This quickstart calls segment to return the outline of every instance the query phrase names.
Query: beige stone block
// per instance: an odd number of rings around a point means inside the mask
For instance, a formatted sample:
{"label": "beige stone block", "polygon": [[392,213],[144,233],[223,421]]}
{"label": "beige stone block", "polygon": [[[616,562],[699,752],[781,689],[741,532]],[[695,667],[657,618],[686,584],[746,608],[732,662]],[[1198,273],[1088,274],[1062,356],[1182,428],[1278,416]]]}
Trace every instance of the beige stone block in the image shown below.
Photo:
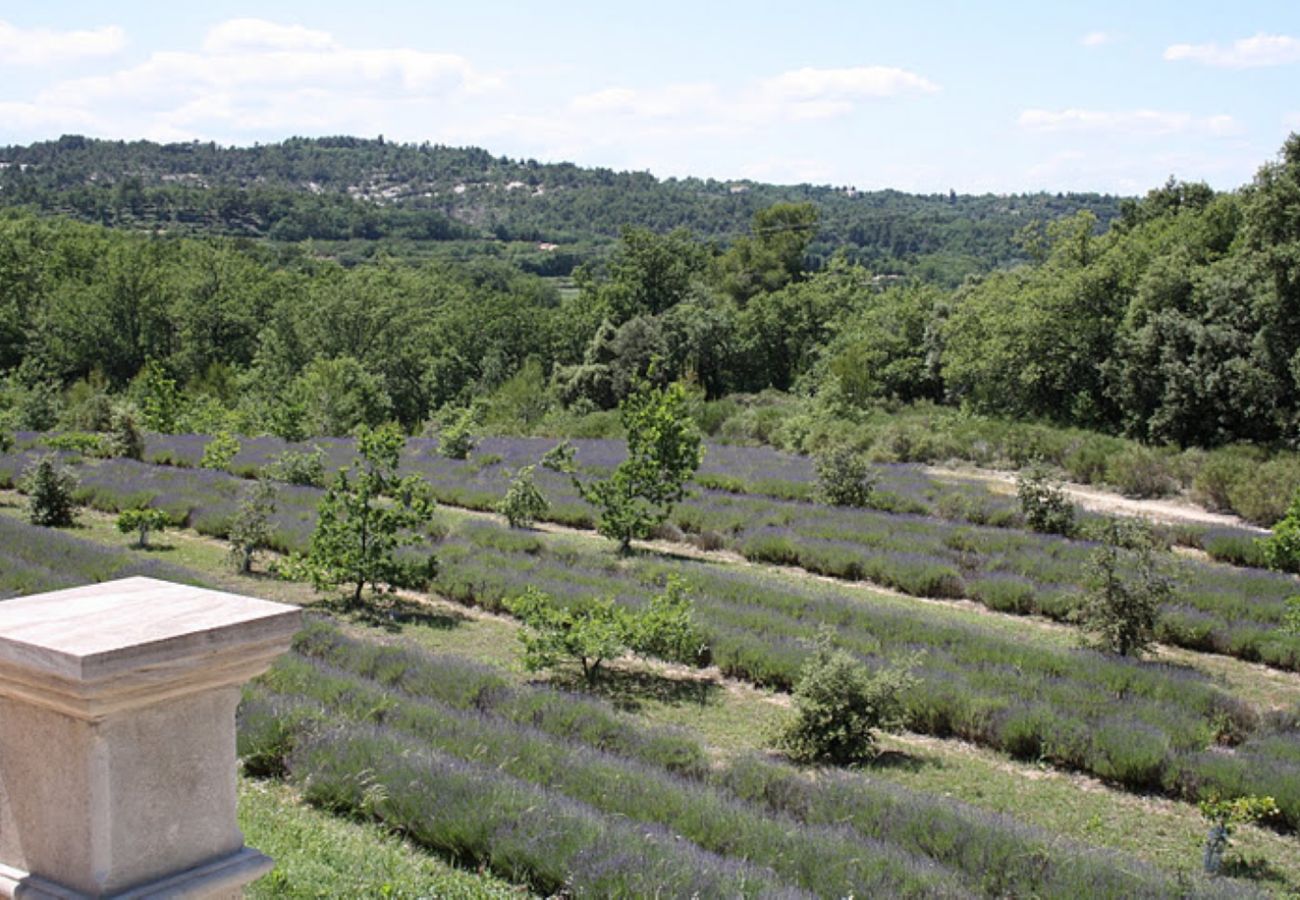
{"label": "beige stone block", "polygon": [[241,686],[285,650],[300,621],[296,607],[138,578],[0,603],[0,894],[11,896],[230,896],[269,867],[269,860],[245,847],[236,820],[235,713]]}

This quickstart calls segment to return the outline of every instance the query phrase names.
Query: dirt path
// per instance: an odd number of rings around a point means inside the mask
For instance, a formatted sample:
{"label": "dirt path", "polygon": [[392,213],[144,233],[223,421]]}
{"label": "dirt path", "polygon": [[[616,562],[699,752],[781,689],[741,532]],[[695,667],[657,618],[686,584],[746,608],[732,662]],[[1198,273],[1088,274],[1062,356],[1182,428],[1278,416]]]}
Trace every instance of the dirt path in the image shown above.
{"label": "dirt path", "polygon": [[[1251,524],[1234,515],[1215,513],[1187,501],[1164,499],[1139,499],[1127,497],[1092,486],[1069,482],[1064,482],[1062,488],[1082,508],[1094,512],[1145,518],[1161,524],[1188,524],[1229,526],[1266,534],[1268,530]],[[1009,472],[976,468],[955,468],[927,466],[923,469],[929,475],[945,479],[983,482],[1004,493],[1015,493],[1015,474]]]}

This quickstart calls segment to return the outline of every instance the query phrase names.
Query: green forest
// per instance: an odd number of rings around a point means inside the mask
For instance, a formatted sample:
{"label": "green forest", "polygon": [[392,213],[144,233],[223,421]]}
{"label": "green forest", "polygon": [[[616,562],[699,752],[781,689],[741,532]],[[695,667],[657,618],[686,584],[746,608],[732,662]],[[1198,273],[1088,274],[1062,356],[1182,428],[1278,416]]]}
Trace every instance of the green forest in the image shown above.
{"label": "green forest", "polygon": [[[1250,183],[1230,193],[1172,180],[1136,200],[1069,198],[1066,210],[1046,198],[894,198],[911,241],[894,259],[974,253],[980,264],[954,287],[917,269],[907,276],[874,270],[860,256],[896,251],[840,239],[853,220],[843,192],[800,188],[815,200],[780,200],[748,212],[759,196],[788,196],[797,189],[754,188],[724,213],[704,199],[710,184],[644,180],[644,190],[620,191],[641,177],[497,160],[484,153],[358,141],[298,141],[246,151],[73,140],[3,151],[5,212],[0,220],[0,414],[10,430],[102,430],[119,397],[135,403],[149,429],[162,433],[228,431],[303,439],[396,420],[410,434],[471,409],[482,426],[499,432],[603,434],[617,428],[612,411],[638,382],[688,381],[711,434],[733,417],[732,432],[808,451],[832,429],[884,411],[915,410],[1078,428],[1161,447],[1206,448],[1245,444],[1282,451],[1300,438],[1300,137],[1292,136]],[[315,242],[231,238],[226,213],[183,230],[163,226],[196,204],[280,198],[293,216],[317,202],[397,228],[402,221],[464,237],[466,206],[432,211],[350,197],[337,187],[383,169],[395,178],[421,177],[417,164],[431,166],[444,181],[500,170],[571,182],[570,200],[603,208],[588,219],[567,208],[482,207],[488,217],[537,214],[535,235],[552,237],[547,216],[590,224],[581,241],[597,241],[611,217],[625,220],[609,247],[562,278],[540,276],[499,253],[419,259],[378,248],[364,265],[341,261]],[[755,405],[813,420],[798,434],[771,434]],[[976,210],[1001,204],[1040,214],[1006,236],[1008,217],[977,218]],[[178,186],[166,179],[184,167],[212,184]],[[78,200],[94,196],[108,203],[94,225]],[[305,176],[332,187],[318,195],[294,187]],[[637,214],[643,198],[663,215],[646,221]],[[45,214],[71,203],[75,216]],[[605,189],[621,198],[604,209]]]}

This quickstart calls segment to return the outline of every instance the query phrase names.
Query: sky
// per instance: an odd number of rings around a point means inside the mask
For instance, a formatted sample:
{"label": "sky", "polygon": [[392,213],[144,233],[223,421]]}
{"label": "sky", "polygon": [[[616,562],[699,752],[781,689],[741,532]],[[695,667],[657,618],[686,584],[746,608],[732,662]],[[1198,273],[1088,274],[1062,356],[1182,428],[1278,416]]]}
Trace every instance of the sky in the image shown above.
{"label": "sky", "polygon": [[1038,2],[828,2],[524,2],[247,2],[159,3],[0,0],[0,146],[70,135],[249,145],[291,137],[345,134],[486,148],[496,155],[687,176],[938,192],[1098,191],[1139,195],[1173,177],[1229,190],[1248,182],[1300,123],[1300,2],[1111,0]]}

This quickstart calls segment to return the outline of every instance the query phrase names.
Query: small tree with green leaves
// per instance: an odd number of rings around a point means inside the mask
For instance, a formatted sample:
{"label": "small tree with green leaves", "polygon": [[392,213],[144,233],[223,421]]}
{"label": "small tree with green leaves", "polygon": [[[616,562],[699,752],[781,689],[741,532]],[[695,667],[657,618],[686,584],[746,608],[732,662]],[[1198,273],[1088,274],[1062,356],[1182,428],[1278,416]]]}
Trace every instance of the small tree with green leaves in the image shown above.
{"label": "small tree with green leaves", "polygon": [[373,429],[362,425],[357,435],[358,460],[339,474],[319,503],[317,524],[306,561],[314,586],[320,591],[346,585],[350,588],[348,608],[362,607],[363,591],[368,584],[375,593],[397,589],[425,587],[436,573],[436,560],[431,554],[418,560],[400,558],[399,551],[424,540],[418,532],[430,522],[434,506],[427,484],[418,476],[398,477],[398,465],[405,438],[395,425],[386,425]]}
{"label": "small tree with green leaves", "polygon": [[693,600],[687,583],[678,575],[670,574],[663,591],[652,598],[646,610],[630,618],[631,630],[627,640],[630,649],[645,655],[690,665],[707,665],[710,660],[710,650],[707,638],[695,620]]}
{"label": "small tree with green leaves", "polygon": [[574,471],[574,447],[568,440],[564,440],[545,452],[539,462],[542,467],[558,473],[573,475]]}
{"label": "small tree with green leaves", "polygon": [[620,404],[620,415],[627,437],[627,456],[608,477],[586,485],[573,475],[574,485],[583,498],[598,509],[597,531],[618,543],[620,553],[628,553],[632,539],[648,537],[654,528],[668,518],[673,506],[686,495],[686,486],[698,468],[703,455],[700,432],[689,412],[689,396],[685,386],[679,382],[665,388],[656,388],[643,383]]}
{"label": "small tree with green leaves", "polygon": [[145,444],[143,434],[138,423],[135,410],[127,404],[115,406],[110,417],[110,429],[106,443],[106,449],[110,456],[132,459],[138,461],[143,459]]}
{"label": "small tree with green leaves", "polygon": [[1254,823],[1278,814],[1278,808],[1273,797],[1249,795],[1229,800],[1220,799],[1216,794],[1198,803],[1201,814],[1210,824],[1205,843],[1203,855],[1203,867],[1208,874],[1218,874],[1222,869],[1226,852],[1231,844],[1231,836],[1239,826]]}
{"label": "small tree with green leaves", "polygon": [[443,429],[439,435],[438,452],[446,458],[460,460],[466,460],[477,442],[474,431],[478,423],[479,410],[472,406],[461,411],[454,421]]}
{"label": "small tree with green leaves", "polygon": [[1098,538],[1103,542],[1090,557],[1087,569],[1087,593],[1077,615],[1086,629],[1093,633],[1099,648],[1122,656],[1139,655],[1154,642],[1156,621],[1160,607],[1174,599],[1174,581],[1167,575],[1158,557],[1152,531],[1146,523],[1134,520],[1108,519],[1100,526]]}
{"label": "small tree with green leaves", "polygon": [[512,480],[508,491],[496,507],[496,511],[505,517],[512,528],[525,528],[529,527],[549,510],[549,503],[536,485],[534,479],[535,465],[529,465],[519,469]]}
{"label": "small tree with green leaves", "polygon": [[259,479],[246,488],[241,499],[229,530],[230,557],[237,571],[244,574],[251,572],[256,554],[269,547],[272,534],[272,517],[276,510],[278,499],[278,490],[275,483],[266,479]]}
{"label": "small tree with green leaves", "polygon": [[519,633],[524,652],[523,662],[530,671],[555,667],[566,662],[577,662],[586,681],[590,683],[597,679],[602,665],[607,661],[621,656],[628,648],[628,636],[632,628],[629,613],[610,599],[591,600],[567,605],[559,605],[547,594],[531,586],[523,594],[506,602],[506,608],[527,626]]}
{"label": "small tree with green leaves", "polygon": [[853,507],[865,507],[869,505],[878,479],[870,464],[864,455],[846,446],[838,446],[817,456],[814,462],[818,487],[818,494],[823,501],[834,506]]}
{"label": "small tree with green leaves", "polygon": [[229,471],[230,464],[241,449],[241,443],[237,438],[227,431],[221,431],[212,438],[204,447],[200,463],[201,468],[223,471]]}
{"label": "small tree with green leaves", "polygon": [[14,440],[13,436],[5,426],[4,422],[0,420],[0,455],[11,451],[14,445]]}
{"label": "small tree with green leaves", "polygon": [[51,527],[68,527],[75,524],[76,516],[75,492],[79,484],[79,480],[73,471],[61,463],[56,454],[45,454],[25,470],[21,485],[23,491],[27,496],[27,516],[32,525]]}
{"label": "small tree with green leaves", "polygon": [[120,513],[116,521],[117,530],[124,534],[136,533],[137,537],[136,546],[141,549],[148,549],[150,533],[163,531],[171,523],[165,511],[155,508],[141,507],[126,510]]}
{"label": "small tree with green leaves", "polygon": [[833,631],[824,626],[818,634],[812,655],[805,661],[793,693],[796,716],[777,736],[777,746],[797,762],[853,765],[869,761],[876,756],[877,731],[895,728],[901,724],[904,694],[919,682],[913,671],[919,660],[918,655],[873,673],[848,652],[833,646]]}
{"label": "small tree with green leaves", "polygon": [[1270,568],[1281,571],[1296,573],[1300,571],[1300,492],[1296,493],[1285,516],[1273,526],[1272,534],[1258,540],[1262,546],[1264,558]]}
{"label": "small tree with green leaves", "polygon": [[1018,473],[1016,480],[1018,500],[1026,522],[1030,528],[1038,532],[1071,536],[1076,530],[1076,510],[1059,483],[1051,478],[1046,468],[1038,463]]}

